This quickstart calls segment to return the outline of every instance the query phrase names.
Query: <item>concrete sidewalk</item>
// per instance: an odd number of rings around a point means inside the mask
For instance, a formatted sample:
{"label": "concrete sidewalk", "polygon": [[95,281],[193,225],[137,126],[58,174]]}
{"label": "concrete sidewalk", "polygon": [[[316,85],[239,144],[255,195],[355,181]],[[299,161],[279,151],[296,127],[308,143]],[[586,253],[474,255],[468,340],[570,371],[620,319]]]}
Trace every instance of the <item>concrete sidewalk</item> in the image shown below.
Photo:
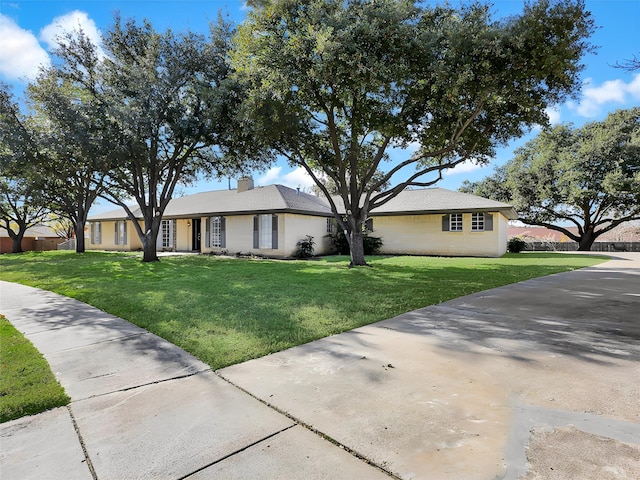
{"label": "concrete sidewalk", "polygon": [[0,282],[1,312],[43,352],[73,402],[69,406],[0,425],[0,478],[107,479],[307,479],[324,478],[535,479],[579,479],[640,478],[640,254],[619,254],[617,259],[592,268],[541,278],[464,297],[212,373],[206,365],[171,344],[131,324],[86,305],[42,290]]}

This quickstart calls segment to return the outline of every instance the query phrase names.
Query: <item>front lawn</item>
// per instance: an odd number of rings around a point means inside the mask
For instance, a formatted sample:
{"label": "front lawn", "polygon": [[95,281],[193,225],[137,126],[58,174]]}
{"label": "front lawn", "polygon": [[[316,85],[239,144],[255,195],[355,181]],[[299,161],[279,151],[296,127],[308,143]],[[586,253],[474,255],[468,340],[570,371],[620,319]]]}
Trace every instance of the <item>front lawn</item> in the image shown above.
{"label": "front lawn", "polygon": [[180,346],[216,369],[398,315],[405,312],[475,292],[536,277],[592,265],[605,261],[604,257],[543,253],[509,254],[501,258],[369,257],[371,268],[348,268],[348,257],[329,257],[318,260],[292,261],[232,259],[202,255],[165,257],[159,262],[142,264],[139,254],[88,252],[82,255],[63,251],[0,256],[0,279],[42,288],[83,301],[134,323]]}
{"label": "front lawn", "polygon": [[55,378],[46,360],[26,338],[12,326],[4,316],[0,314],[0,423],[28,415],[39,413],[52,408],[69,404],[69,399],[60,385]]}

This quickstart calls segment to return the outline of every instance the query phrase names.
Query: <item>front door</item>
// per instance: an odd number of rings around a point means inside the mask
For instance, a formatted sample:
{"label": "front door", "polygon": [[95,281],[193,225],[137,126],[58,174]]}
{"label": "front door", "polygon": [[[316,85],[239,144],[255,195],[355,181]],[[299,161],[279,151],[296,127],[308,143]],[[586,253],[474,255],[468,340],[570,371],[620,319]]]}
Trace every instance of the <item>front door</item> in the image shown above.
{"label": "front door", "polygon": [[192,251],[201,251],[201,219],[192,219]]}

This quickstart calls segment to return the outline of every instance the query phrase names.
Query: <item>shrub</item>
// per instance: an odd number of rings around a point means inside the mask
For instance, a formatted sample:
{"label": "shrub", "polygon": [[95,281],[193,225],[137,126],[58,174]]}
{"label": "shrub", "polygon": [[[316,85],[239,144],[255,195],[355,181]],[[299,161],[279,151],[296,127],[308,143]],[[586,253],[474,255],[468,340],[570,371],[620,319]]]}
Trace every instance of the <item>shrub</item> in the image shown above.
{"label": "shrub", "polygon": [[[339,254],[344,255],[349,255],[349,245],[347,239],[342,231],[339,231],[334,234],[328,234],[334,251]],[[371,236],[366,231],[363,235],[363,239],[364,255],[374,255],[378,253],[383,244],[383,240],[379,237]]]}
{"label": "shrub", "polygon": [[380,249],[383,245],[383,241],[380,237],[370,236],[366,234],[364,236],[364,251],[365,255],[374,255],[378,254]]}
{"label": "shrub", "polygon": [[297,249],[293,256],[301,259],[313,257],[314,253],[314,248],[316,244],[313,239],[313,236],[307,235],[305,238],[297,242]]}
{"label": "shrub", "polygon": [[525,240],[520,237],[513,237],[508,240],[507,247],[508,252],[513,253],[519,253],[526,249],[527,244]]}

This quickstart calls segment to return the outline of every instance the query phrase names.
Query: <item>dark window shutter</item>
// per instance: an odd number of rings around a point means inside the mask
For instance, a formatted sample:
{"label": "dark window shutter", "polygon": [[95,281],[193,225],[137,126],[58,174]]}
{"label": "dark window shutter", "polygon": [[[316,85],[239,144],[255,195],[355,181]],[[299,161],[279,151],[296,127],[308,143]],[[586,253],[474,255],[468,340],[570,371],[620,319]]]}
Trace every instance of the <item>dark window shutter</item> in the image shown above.
{"label": "dark window shutter", "polygon": [[118,221],[117,221],[113,223],[115,223],[114,243],[115,245],[119,245],[119,226],[120,222]]}
{"label": "dark window shutter", "polygon": [[211,225],[214,217],[210,217],[206,219],[205,232],[205,245],[207,248],[211,247]]}
{"label": "dark window shutter", "polygon": [[273,250],[278,248],[278,216],[273,214],[272,219],[272,246]]}
{"label": "dark window shutter", "polygon": [[95,224],[96,223],[92,222],[90,224],[90,240],[91,244],[96,244]]}
{"label": "dark window shutter", "polygon": [[369,232],[373,232],[373,220],[374,219],[370,218],[365,221],[365,229]]}
{"label": "dark window shutter", "polygon": [[253,217],[253,248],[259,248],[259,218],[257,215]]}
{"label": "dark window shutter", "polygon": [[220,217],[220,244],[221,248],[226,248],[226,218],[224,217]]}
{"label": "dark window shutter", "polygon": [[124,235],[123,244],[126,245],[127,243],[127,222],[125,219],[123,228],[124,230]]}
{"label": "dark window shutter", "polygon": [[444,215],[442,218],[442,231],[449,231],[450,229],[450,216],[448,215]]}
{"label": "dark window shutter", "polygon": [[493,229],[493,214],[485,213],[484,215],[485,219],[485,223],[484,227],[485,231],[492,231]]}

